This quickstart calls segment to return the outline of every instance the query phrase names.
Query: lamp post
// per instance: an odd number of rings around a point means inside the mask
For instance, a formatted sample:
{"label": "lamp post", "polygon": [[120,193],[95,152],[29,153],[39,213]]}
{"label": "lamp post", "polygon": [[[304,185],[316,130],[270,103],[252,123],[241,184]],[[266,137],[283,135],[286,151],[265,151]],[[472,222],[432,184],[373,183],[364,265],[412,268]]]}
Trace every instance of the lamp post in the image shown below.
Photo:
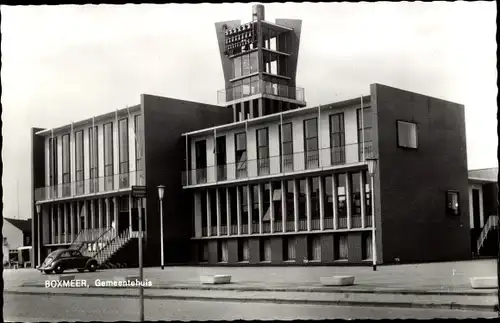
{"label": "lamp post", "polygon": [[164,267],[164,251],[163,226],[163,205],[162,201],[163,199],[165,186],[161,185],[160,185],[156,188],[158,188],[158,193],[160,204],[160,216],[161,236],[161,268],[163,271]]}
{"label": "lamp post", "polygon": [[39,266],[41,265],[40,244],[40,233],[41,235],[40,228],[40,223],[41,219],[40,218],[41,206],[40,202],[35,204],[37,216],[37,266]]}
{"label": "lamp post", "polygon": [[368,172],[370,177],[371,187],[371,193],[372,197],[371,201],[372,213],[372,253],[373,267],[373,271],[376,271],[377,255],[376,250],[375,227],[375,216],[374,183],[374,178],[377,161],[377,159],[372,157],[365,159],[367,163],[368,167]]}

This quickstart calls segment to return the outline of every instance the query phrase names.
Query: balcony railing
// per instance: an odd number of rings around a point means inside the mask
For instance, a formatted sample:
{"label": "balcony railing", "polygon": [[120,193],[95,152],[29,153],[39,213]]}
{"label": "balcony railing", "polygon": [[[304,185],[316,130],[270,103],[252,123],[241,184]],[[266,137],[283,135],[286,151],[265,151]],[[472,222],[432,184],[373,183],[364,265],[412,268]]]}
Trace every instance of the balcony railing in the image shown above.
{"label": "balcony railing", "polygon": [[270,222],[264,222],[263,225],[263,233],[269,233],[271,232],[270,227]]}
{"label": "balcony railing", "polygon": [[334,228],[333,223],[333,218],[325,218],[324,221],[324,228],[325,230],[332,229]]}
{"label": "balcony railing", "polygon": [[[352,164],[362,162],[362,157],[358,154],[362,144],[357,143],[339,147],[329,147],[314,151],[298,152],[292,154],[280,156],[274,156],[263,159],[254,159],[199,169],[194,169],[187,171],[183,171],[182,178],[183,186],[203,184],[209,184],[239,179],[249,179],[256,178],[267,175],[277,175],[310,170],[321,170],[327,167]],[[365,158],[373,157],[372,142],[365,142]]]}
{"label": "balcony railing", "polygon": [[365,217],[367,218],[366,219],[365,226],[367,227],[371,227],[372,225],[372,217],[373,216],[369,215]]}
{"label": "balcony railing", "polygon": [[354,228],[361,228],[362,226],[361,215],[352,215],[351,220],[351,227]]}
{"label": "balcony railing", "polygon": [[299,231],[307,231],[307,220],[305,219],[303,220],[299,220]]}
{"label": "balcony railing", "polygon": [[299,87],[294,87],[260,80],[245,84],[239,85],[234,87],[218,91],[218,104],[221,105],[250,96],[258,94],[264,94],[305,102],[304,89]]}
{"label": "balcony railing", "polygon": [[320,230],[321,228],[320,219],[312,219],[311,222],[311,230]]}
{"label": "balcony railing", "polygon": [[286,232],[294,232],[295,230],[295,222],[293,221],[287,221],[286,224],[286,228],[285,226]]}
{"label": "balcony railing", "polygon": [[41,201],[73,197],[79,196],[113,191],[121,189],[125,189],[135,185],[145,185],[145,180],[144,171],[134,171],[121,174],[117,174],[110,176],[88,179],[50,186],[37,188],[35,190],[35,201]]}
{"label": "balcony railing", "polygon": [[280,221],[276,221],[274,222],[274,226],[273,228],[274,232],[282,232],[283,230],[282,226],[282,222]]}
{"label": "balcony railing", "polygon": [[347,217],[339,217],[338,220],[338,228],[341,229],[346,229],[347,227]]}

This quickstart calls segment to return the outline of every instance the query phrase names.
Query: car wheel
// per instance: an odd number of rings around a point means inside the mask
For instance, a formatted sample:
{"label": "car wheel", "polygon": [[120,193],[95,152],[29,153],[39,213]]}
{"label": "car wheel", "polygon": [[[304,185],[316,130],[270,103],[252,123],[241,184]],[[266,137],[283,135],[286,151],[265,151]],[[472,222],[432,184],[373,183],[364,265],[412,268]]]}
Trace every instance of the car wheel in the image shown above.
{"label": "car wheel", "polygon": [[83,273],[84,271],[84,269],[78,269],[78,272]]}
{"label": "car wheel", "polygon": [[64,271],[63,267],[61,265],[57,265],[54,271],[55,271],[56,274],[62,274]]}
{"label": "car wheel", "polygon": [[95,262],[91,262],[88,267],[89,272],[95,272],[97,268],[97,264]]}
{"label": "car wheel", "polygon": [[50,270],[44,270],[44,273],[46,274],[50,274],[53,272]]}

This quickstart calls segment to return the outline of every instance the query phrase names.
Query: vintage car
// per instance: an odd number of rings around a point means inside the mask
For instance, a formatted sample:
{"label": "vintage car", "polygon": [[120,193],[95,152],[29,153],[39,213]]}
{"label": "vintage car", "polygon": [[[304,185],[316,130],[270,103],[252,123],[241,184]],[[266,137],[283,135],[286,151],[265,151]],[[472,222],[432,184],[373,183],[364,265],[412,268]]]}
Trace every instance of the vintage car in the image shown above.
{"label": "vintage car", "polygon": [[83,256],[80,251],[76,250],[68,249],[58,249],[58,250],[51,252],[44,261],[41,266],[37,267],[38,270],[47,274],[50,274],[53,270],[56,274],[60,274],[67,270],[72,269],[76,269],[80,272],[84,272],[84,270],[88,270],[90,272],[95,272],[97,268],[98,264],[96,260],[92,258],[87,256]]}

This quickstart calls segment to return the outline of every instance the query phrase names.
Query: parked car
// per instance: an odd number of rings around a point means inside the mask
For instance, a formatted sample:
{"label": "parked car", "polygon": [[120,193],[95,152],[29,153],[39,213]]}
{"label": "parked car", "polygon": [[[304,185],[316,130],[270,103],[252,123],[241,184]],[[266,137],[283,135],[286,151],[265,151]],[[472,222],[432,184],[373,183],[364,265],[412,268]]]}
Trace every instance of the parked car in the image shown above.
{"label": "parked car", "polygon": [[37,268],[40,272],[45,272],[43,273],[50,274],[53,270],[56,274],[60,274],[69,269],[76,269],[80,272],[84,272],[84,270],[88,270],[90,272],[95,272],[97,268],[98,264],[96,260],[92,258],[87,256],[83,256],[80,251],[76,250],[68,249],[59,249],[49,254],[42,264],[42,265]]}

